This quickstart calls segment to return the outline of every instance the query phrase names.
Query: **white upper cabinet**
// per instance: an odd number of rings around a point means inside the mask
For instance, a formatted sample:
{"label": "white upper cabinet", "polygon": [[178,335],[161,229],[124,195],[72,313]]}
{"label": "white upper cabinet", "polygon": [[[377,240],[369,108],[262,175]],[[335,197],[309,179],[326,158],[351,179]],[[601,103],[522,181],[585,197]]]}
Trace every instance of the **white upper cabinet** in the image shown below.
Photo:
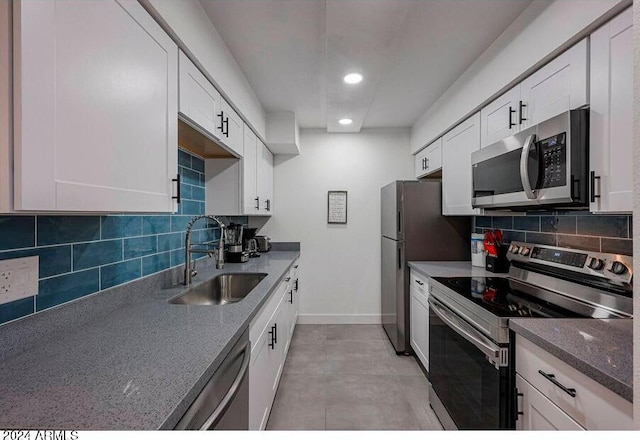
{"label": "white upper cabinet", "polygon": [[243,153],[244,121],[240,117],[227,102],[223,97],[221,101],[220,111],[218,115],[217,135],[237,156],[242,157]]}
{"label": "white upper cabinet", "polygon": [[218,139],[217,128],[219,121],[219,117],[221,102],[221,95],[208,80],[192,62],[187,57],[182,51],[179,51],[179,111],[183,119],[193,126],[214,139]]}
{"label": "white upper cabinet", "polygon": [[273,215],[273,155],[269,149],[258,139],[258,148],[256,173],[258,186],[259,210],[261,214],[268,215]]}
{"label": "white upper cabinet", "polygon": [[14,1],[14,209],[36,211],[94,211],[173,212],[176,206],[173,199],[177,167],[178,47],[136,0],[68,1]]}
{"label": "white upper cabinet", "polygon": [[415,165],[415,177],[418,179],[432,174],[442,169],[442,138],[439,138],[431,144],[414,156]]}
{"label": "white upper cabinet", "polygon": [[591,35],[591,70],[590,143],[590,165],[592,173],[592,199],[590,210],[595,213],[619,212],[630,213],[633,209],[633,31],[633,8],[629,8],[599,29]]}
{"label": "white upper cabinet", "polygon": [[521,98],[523,105],[523,120],[521,125],[522,129],[537,124],[569,110],[582,107],[588,105],[588,48],[587,39],[584,39],[535,72],[521,83]]}
{"label": "white upper cabinet", "polygon": [[483,148],[538,123],[542,122],[566,111],[585,106],[589,103],[588,96],[588,48],[587,39],[584,39],[533,73],[519,84],[486,106],[481,109],[482,130],[481,135],[481,144]]}
{"label": "white upper cabinet", "polygon": [[483,212],[479,209],[473,209],[472,204],[472,176],[471,153],[480,149],[480,113],[477,113],[444,135],[442,150],[442,192],[443,208],[441,212],[445,215],[477,215]]}
{"label": "white upper cabinet", "polygon": [[516,133],[519,129],[520,105],[520,86],[518,85],[485,107],[481,111],[481,145],[483,148]]}
{"label": "white upper cabinet", "polygon": [[243,213],[247,215],[255,214],[259,213],[260,207],[257,191],[257,179],[256,170],[258,159],[258,140],[255,134],[246,125],[244,128],[244,154],[242,160],[242,201]]}

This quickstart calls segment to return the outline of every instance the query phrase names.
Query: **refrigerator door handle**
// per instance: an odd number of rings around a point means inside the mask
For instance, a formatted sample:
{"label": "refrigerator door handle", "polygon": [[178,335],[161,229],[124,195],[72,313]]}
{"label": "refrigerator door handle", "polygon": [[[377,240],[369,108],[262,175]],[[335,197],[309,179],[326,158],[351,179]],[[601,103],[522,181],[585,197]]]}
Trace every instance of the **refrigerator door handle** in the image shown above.
{"label": "refrigerator door handle", "polygon": [[400,247],[397,249],[398,257],[398,269],[402,269],[402,249]]}
{"label": "refrigerator door handle", "polygon": [[397,215],[398,221],[398,232],[401,233],[402,231],[402,224],[401,219],[402,221],[401,212],[402,211],[398,211]]}

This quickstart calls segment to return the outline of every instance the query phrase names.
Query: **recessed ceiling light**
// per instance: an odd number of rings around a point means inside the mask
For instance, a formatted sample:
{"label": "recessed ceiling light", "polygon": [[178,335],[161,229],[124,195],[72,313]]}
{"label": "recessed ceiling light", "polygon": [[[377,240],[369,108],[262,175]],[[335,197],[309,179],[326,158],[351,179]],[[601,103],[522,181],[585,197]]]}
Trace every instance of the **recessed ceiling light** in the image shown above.
{"label": "recessed ceiling light", "polygon": [[345,75],[343,79],[347,84],[356,84],[361,82],[363,78],[362,74],[356,73],[351,73],[346,75]]}
{"label": "recessed ceiling light", "polygon": [[338,121],[340,125],[348,125],[352,123],[353,122],[352,119],[347,118],[343,118]]}

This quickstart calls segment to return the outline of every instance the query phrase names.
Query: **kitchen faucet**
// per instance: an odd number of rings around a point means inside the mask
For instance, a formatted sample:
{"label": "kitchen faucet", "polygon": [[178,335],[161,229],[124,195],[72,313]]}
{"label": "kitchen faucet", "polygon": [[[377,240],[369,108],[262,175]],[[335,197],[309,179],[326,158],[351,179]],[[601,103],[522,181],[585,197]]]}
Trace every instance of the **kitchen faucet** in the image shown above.
{"label": "kitchen faucet", "polygon": [[[210,258],[214,253],[216,256],[216,268],[221,270],[224,266],[224,238],[225,226],[223,222],[213,215],[199,215],[192,218],[187,227],[185,242],[185,256],[184,279],[184,285],[190,285],[193,276],[197,275],[195,261],[193,261],[193,267],[191,267],[191,253],[203,253],[208,254]],[[213,251],[198,249],[191,249],[191,237],[192,229],[196,222],[205,218],[216,222],[219,226],[221,231],[218,243],[218,249]]]}

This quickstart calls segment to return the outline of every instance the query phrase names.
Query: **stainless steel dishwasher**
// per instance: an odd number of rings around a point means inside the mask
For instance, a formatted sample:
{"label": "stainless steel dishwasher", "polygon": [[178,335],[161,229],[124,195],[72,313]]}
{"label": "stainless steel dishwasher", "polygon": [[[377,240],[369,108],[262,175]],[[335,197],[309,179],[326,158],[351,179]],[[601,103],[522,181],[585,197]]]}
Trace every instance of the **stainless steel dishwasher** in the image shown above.
{"label": "stainless steel dishwasher", "polygon": [[249,333],[248,328],[234,346],[177,425],[174,429],[181,430],[248,430],[249,418],[249,370],[250,350]]}

